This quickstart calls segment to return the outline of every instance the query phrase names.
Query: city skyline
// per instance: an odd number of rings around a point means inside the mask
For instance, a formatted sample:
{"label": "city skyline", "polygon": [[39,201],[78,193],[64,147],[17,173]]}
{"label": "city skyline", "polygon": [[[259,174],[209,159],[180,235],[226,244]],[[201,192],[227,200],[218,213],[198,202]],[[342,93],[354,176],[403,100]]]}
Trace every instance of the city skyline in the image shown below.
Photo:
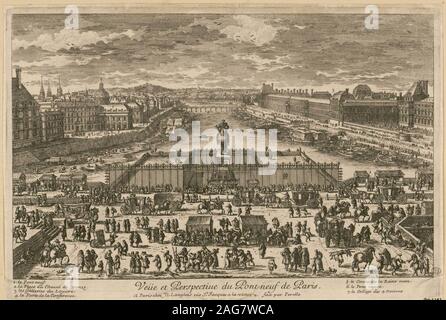
{"label": "city skyline", "polygon": [[365,30],[364,25],[364,15],[324,15],[324,19],[317,15],[143,15],[107,15],[107,19],[100,15],[80,15],[79,30],[64,30],[65,15],[15,15],[12,24],[12,63],[21,67],[23,71],[23,81],[32,93],[39,93],[41,76],[55,88],[60,75],[65,92],[96,88],[101,76],[106,87],[131,87],[148,83],[174,89],[191,87],[212,88],[259,88],[262,82],[274,82],[277,88],[312,88],[319,90],[336,91],[366,83],[375,91],[406,91],[412,82],[418,79],[427,79],[432,87],[433,79],[433,21],[426,15],[381,15],[379,30]]}

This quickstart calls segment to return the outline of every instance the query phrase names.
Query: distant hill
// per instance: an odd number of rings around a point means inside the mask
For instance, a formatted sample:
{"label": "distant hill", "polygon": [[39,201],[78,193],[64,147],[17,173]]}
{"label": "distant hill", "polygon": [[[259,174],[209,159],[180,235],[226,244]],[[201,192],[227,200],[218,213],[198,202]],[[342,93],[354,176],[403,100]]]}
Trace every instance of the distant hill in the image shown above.
{"label": "distant hill", "polygon": [[[111,95],[118,95],[139,94],[144,94],[142,93],[156,95],[166,93],[171,93],[174,91],[173,90],[160,86],[147,83],[145,84],[133,87],[125,88],[113,87],[115,88],[107,88],[106,86],[105,90]],[[93,95],[97,94],[99,90],[97,89],[88,89],[89,94]]]}
{"label": "distant hill", "polygon": [[105,89],[112,95],[117,95],[121,94],[124,95],[133,93],[133,94],[137,93],[142,94],[144,93],[149,94],[155,94],[169,93],[173,92],[172,90],[161,86],[149,84],[150,83],[148,83],[134,87],[128,88],[115,88]]}

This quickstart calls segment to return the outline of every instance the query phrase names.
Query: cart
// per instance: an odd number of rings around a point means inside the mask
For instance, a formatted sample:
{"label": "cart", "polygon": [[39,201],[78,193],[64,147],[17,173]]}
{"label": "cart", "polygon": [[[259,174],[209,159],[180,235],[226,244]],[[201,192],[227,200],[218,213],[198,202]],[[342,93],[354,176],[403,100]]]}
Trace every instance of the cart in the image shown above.
{"label": "cart", "polygon": [[183,195],[182,193],[174,192],[163,192],[159,193],[154,194],[154,204],[157,209],[161,211],[167,210],[171,212],[176,211],[181,209],[183,200]]}

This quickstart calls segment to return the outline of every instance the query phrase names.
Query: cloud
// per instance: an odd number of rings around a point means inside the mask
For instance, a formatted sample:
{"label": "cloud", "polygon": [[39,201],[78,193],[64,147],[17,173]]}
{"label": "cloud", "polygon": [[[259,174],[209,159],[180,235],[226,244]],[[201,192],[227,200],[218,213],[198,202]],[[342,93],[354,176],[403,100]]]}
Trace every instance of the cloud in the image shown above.
{"label": "cloud", "polygon": [[258,19],[250,16],[244,15],[238,15],[233,17],[237,24],[238,25],[229,25],[219,31],[224,34],[228,37],[238,42],[246,42],[255,44],[257,46],[261,46],[272,41],[280,30],[287,30],[290,28],[282,26],[280,27],[275,27],[271,25],[265,23],[264,19]]}
{"label": "cloud", "polygon": [[140,71],[144,72],[151,75],[155,75],[165,77],[175,77],[175,76],[183,78],[195,79],[209,72],[209,69],[200,65],[193,67],[177,67],[172,71],[168,71],[172,68],[160,68],[152,70],[148,70],[141,68]]}
{"label": "cloud", "polygon": [[142,28],[136,31],[129,29],[123,32],[114,32],[107,35],[101,35],[94,31],[90,31],[82,32],[78,30],[63,29],[58,32],[52,34],[46,33],[39,35],[37,39],[29,41],[24,39],[14,39],[12,45],[14,50],[21,48],[25,49],[32,46],[38,47],[44,50],[54,52],[63,49],[67,50],[71,48],[81,48],[101,42],[108,43],[116,39],[126,37],[133,40],[141,41],[145,30],[146,29]]}
{"label": "cloud", "polygon": [[[61,75],[61,80],[69,87],[96,88],[99,76],[107,80],[106,86],[121,86],[142,81],[172,87],[259,87],[262,82],[274,82],[280,87],[312,87],[345,88],[361,82],[379,88],[404,88],[417,79],[433,80],[433,22],[429,15],[412,15],[408,16],[386,15],[380,20],[380,29],[373,33],[363,31],[363,15],[314,15],[284,14],[278,15],[260,14],[256,15],[154,14],[128,15],[122,14],[82,15],[81,31],[60,30],[61,19],[52,15],[37,15],[15,16],[12,24],[13,44],[12,60],[14,64],[21,64],[24,69],[24,82],[28,74]],[[29,88],[38,94],[39,87],[37,82]],[[406,22],[414,24],[409,27]]]}
{"label": "cloud", "polygon": [[327,78],[336,77],[342,74],[348,73],[348,71],[337,68],[334,72],[330,73],[331,72],[321,71],[317,71],[316,74],[318,76],[322,76],[320,75],[327,77]]}
{"label": "cloud", "polygon": [[86,65],[94,60],[99,60],[101,56],[85,56],[75,57],[63,55],[52,56],[47,58],[43,60],[35,61],[27,62],[29,61],[18,61],[14,63],[14,64],[19,66],[23,68],[40,67],[44,66],[53,67],[61,67],[73,64],[80,66],[82,65]]}
{"label": "cloud", "polygon": [[236,60],[242,60],[252,62],[255,66],[257,70],[262,71],[273,71],[281,69],[288,67],[293,68],[290,64],[284,62],[283,60],[289,56],[279,56],[274,59],[263,58],[256,54],[242,55],[244,54],[233,54],[232,57]]}

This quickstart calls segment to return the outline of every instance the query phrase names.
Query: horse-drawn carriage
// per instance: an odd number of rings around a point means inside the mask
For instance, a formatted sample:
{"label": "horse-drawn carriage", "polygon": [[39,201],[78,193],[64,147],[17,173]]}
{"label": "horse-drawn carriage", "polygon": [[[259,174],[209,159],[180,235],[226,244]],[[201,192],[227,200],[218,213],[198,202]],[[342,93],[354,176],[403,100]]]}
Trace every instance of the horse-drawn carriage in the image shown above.
{"label": "horse-drawn carriage", "polygon": [[255,206],[262,205],[265,203],[265,197],[260,194],[259,192],[254,189],[250,189],[249,191],[240,192],[240,191],[235,194],[231,200],[231,204],[234,206],[255,205]]}
{"label": "horse-drawn carriage", "polygon": [[205,199],[199,204],[197,209],[197,213],[202,214],[209,214],[213,212],[211,211],[218,210],[221,212],[223,211],[223,206],[224,202],[221,200],[215,199],[217,200],[209,200]]}
{"label": "horse-drawn carriage", "polygon": [[318,192],[313,190],[303,190],[299,191],[293,191],[291,194],[291,198],[295,205],[300,206],[307,206],[308,208],[315,209],[319,207],[319,201],[320,197]]}
{"label": "horse-drawn carriage", "polygon": [[95,233],[95,239],[93,239],[90,241],[90,245],[92,248],[96,248],[103,247],[106,245],[105,235],[104,230],[96,230]]}
{"label": "horse-drawn carriage", "polygon": [[385,199],[384,195],[373,191],[360,191],[357,193],[352,195],[352,199],[355,199],[361,201],[362,203],[369,204],[377,204],[381,203],[385,201]]}
{"label": "horse-drawn carriage", "polygon": [[121,206],[120,210],[123,215],[135,214],[139,211],[141,210],[140,201],[136,195],[135,194],[131,194],[128,198],[124,200],[124,202]]}
{"label": "horse-drawn carriage", "polygon": [[398,185],[388,185],[384,186],[378,186],[378,194],[381,195],[383,201],[381,202],[386,202],[397,201],[398,203],[402,202],[406,203],[407,201],[407,196],[404,191],[403,187]]}
{"label": "horse-drawn carriage", "polygon": [[281,192],[277,193],[270,193],[264,196],[266,208],[267,207],[272,208],[290,208],[293,204],[293,202],[288,192]]}
{"label": "horse-drawn carriage", "polygon": [[181,209],[183,202],[183,194],[179,192],[161,192],[159,193],[155,193],[154,198],[154,202],[155,210],[158,211],[167,211],[171,213],[173,212]]}
{"label": "horse-drawn carriage", "polygon": [[96,210],[91,209],[91,204],[89,203],[77,203],[73,204],[62,204],[56,208],[56,214],[61,214],[65,217],[71,218],[72,220],[76,219],[89,218],[92,210],[97,214],[97,208],[93,208]]}

